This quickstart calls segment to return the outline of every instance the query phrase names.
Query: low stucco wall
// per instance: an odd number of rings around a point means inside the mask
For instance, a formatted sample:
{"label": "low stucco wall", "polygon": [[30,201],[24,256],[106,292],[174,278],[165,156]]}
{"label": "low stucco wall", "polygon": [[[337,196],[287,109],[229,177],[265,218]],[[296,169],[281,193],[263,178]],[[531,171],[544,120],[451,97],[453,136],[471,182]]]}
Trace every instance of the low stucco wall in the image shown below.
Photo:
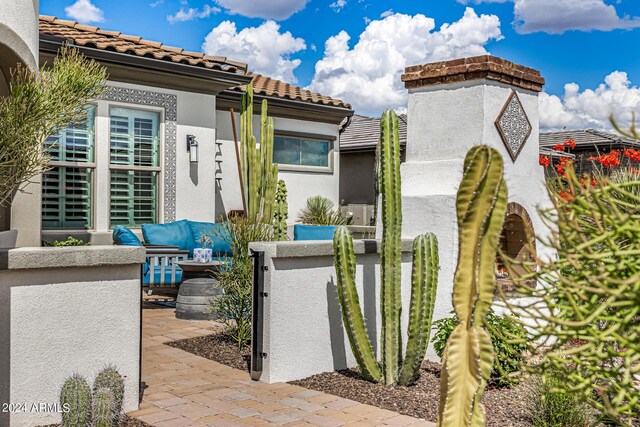
{"label": "low stucco wall", "polygon": [[91,386],[98,372],[111,363],[125,378],[124,412],[137,409],[139,396],[140,328],[140,265],[145,259],[145,248],[129,247],[70,247],[66,248],[23,248],[0,251],[0,402],[24,405],[17,413],[0,412],[0,425],[23,426],[43,425],[60,422],[60,412],[34,408],[33,404],[54,404],[58,402],[61,387],[66,378],[77,372],[85,377]]}
{"label": "low stucco wall", "polygon": [[[264,300],[264,351],[268,356],[264,359],[261,380],[269,383],[299,379],[323,372],[356,366],[343,326],[336,287],[336,280],[333,261],[333,245],[331,241],[251,243],[251,249],[265,252],[265,292],[269,295]],[[370,338],[376,351],[379,347],[378,339],[381,328],[379,301],[380,273],[379,240],[357,240],[353,243],[356,254],[356,281],[362,307]],[[402,297],[403,305],[402,320],[403,342],[406,342],[406,332],[410,294],[412,240],[403,240],[402,275]]]}

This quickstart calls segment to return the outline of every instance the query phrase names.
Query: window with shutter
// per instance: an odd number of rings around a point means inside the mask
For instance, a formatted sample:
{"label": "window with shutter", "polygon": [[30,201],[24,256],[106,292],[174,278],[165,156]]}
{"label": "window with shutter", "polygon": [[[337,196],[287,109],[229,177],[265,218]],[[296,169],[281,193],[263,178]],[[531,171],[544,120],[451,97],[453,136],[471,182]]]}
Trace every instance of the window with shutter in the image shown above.
{"label": "window with shutter", "polygon": [[139,226],[144,223],[152,223],[157,222],[157,198],[158,176],[160,169],[159,149],[160,119],[160,113],[132,109],[118,108],[111,108],[110,117],[111,208],[111,225]]}
{"label": "window with shutter", "polygon": [[86,110],[86,119],[57,133],[46,140],[44,149],[51,158],[50,166],[53,168],[43,174],[42,195],[42,229],[88,229],[92,227],[92,184],[94,165],[95,129],[95,105],[89,105]]}

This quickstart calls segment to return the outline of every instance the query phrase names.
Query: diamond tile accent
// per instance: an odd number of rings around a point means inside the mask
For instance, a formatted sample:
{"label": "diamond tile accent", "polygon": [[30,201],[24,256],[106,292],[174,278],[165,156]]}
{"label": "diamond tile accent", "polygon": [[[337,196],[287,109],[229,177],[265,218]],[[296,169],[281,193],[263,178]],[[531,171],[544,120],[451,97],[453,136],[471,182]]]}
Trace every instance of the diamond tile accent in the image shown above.
{"label": "diamond tile accent", "polygon": [[509,152],[513,161],[515,161],[531,133],[532,127],[527,115],[515,90],[512,92],[497,119],[495,123],[503,141]]}

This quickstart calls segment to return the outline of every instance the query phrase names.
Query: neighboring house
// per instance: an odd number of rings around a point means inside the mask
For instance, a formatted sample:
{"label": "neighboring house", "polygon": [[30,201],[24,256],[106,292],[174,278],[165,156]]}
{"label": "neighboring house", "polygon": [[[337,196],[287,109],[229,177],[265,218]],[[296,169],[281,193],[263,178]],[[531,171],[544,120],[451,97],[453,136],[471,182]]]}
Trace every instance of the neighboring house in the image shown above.
{"label": "neighboring house", "polygon": [[[376,150],[380,134],[380,118],[372,118],[359,115],[354,115],[346,125],[340,136],[340,167],[341,171],[340,184],[340,200],[343,205],[375,205],[375,164]],[[404,161],[404,150],[407,138],[407,115],[399,115],[399,136],[402,153],[400,160]]]}
{"label": "neighboring house", "polygon": [[353,114],[349,104],[263,76],[249,73],[247,65],[224,57],[208,56],[117,32],[46,16],[40,16],[40,63],[51,62],[62,43],[71,43],[87,56],[106,66],[109,73],[108,90],[102,99],[87,107],[88,124],[63,130],[57,140],[50,138],[53,169],[44,174],[42,188],[42,239],[48,241],[73,235],[99,243],[110,243],[110,229],[119,224],[135,228],[145,223],[181,220],[212,221],[232,210],[243,209],[229,108],[235,108],[235,124],[239,136],[241,87],[252,81],[255,89],[255,133],[259,136],[260,102],[266,98],[269,103],[269,114],[274,117],[275,129],[274,157],[288,188],[289,216],[291,223],[309,195],[320,194],[338,203],[339,149],[337,142],[341,122]]}
{"label": "neighboring house", "polygon": [[541,154],[546,154],[553,153],[552,147],[570,140],[575,142],[575,148],[567,151],[575,156],[575,169],[578,174],[589,173],[593,170],[593,162],[588,158],[596,157],[614,150],[620,150],[620,159],[623,164],[628,163],[629,159],[624,159],[623,154],[624,150],[628,148],[640,149],[640,141],[623,136],[592,129],[585,130],[564,131],[556,132],[540,133],[540,148]]}

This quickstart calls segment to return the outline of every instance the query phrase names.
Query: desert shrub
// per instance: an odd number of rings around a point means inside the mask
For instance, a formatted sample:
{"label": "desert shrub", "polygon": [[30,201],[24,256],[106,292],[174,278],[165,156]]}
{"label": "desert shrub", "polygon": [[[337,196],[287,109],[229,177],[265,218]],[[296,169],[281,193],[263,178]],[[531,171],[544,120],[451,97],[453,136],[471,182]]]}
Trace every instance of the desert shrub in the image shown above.
{"label": "desert shrub", "polygon": [[335,209],[333,201],[321,196],[314,196],[307,199],[305,207],[300,210],[297,220],[301,223],[311,225],[345,225],[349,223],[352,218],[347,214],[342,213],[339,209]]}
{"label": "desert shrub", "polygon": [[[640,182],[623,179],[620,183],[605,177],[596,185],[583,185],[569,166],[566,173],[567,193],[571,197],[565,197],[551,189],[552,208],[541,212],[542,217],[550,226],[551,237],[544,242],[558,255],[553,259],[538,259],[531,265],[513,260],[509,261],[510,276],[517,285],[517,290],[530,302],[520,307],[512,306],[527,323],[533,341],[542,344],[535,347],[532,362],[522,367],[530,373],[541,375],[553,370],[562,378],[561,387],[569,393],[575,394],[588,403],[597,411],[605,413],[608,421],[623,425],[633,425],[633,417],[640,413],[640,391],[633,383],[640,374],[638,328],[640,312],[640,197],[635,191]],[[536,280],[539,284],[535,289],[526,285],[526,280]],[[505,304],[510,305],[509,299],[504,298]]]}
{"label": "desert shrub", "polygon": [[251,317],[253,266],[253,259],[250,255],[248,247],[250,242],[267,241],[272,239],[273,230],[271,226],[255,222],[245,217],[233,216],[226,221],[221,221],[221,227],[213,233],[226,240],[232,248],[232,256],[215,276],[224,294],[213,299],[210,308],[218,320],[226,324],[226,334],[231,339],[242,349],[249,344],[251,337]]}
{"label": "desert shrub", "polygon": [[[526,330],[517,320],[511,317],[497,315],[491,310],[488,315],[486,328],[490,335],[495,356],[492,378],[497,385],[507,385],[511,383],[510,374],[520,371],[520,364],[526,360],[524,354],[528,349]],[[457,317],[453,316],[434,322],[435,333],[432,342],[437,355],[442,358],[450,334],[458,323]]]}
{"label": "desert shrub", "polygon": [[528,401],[525,405],[532,427],[581,427],[589,425],[593,422],[589,407],[581,400],[580,395],[566,391],[563,387],[563,379],[560,373],[554,369],[541,376],[534,376],[530,381],[530,392]]}
{"label": "desert shrub", "polygon": [[62,241],[56,240],[49,243],[45,243],[45,246],[54,247],[60,247],[81,246],[89,246],[92,244],[89,242],[84,242],[83,240],[77,239],[69,235],[67,239]]}

